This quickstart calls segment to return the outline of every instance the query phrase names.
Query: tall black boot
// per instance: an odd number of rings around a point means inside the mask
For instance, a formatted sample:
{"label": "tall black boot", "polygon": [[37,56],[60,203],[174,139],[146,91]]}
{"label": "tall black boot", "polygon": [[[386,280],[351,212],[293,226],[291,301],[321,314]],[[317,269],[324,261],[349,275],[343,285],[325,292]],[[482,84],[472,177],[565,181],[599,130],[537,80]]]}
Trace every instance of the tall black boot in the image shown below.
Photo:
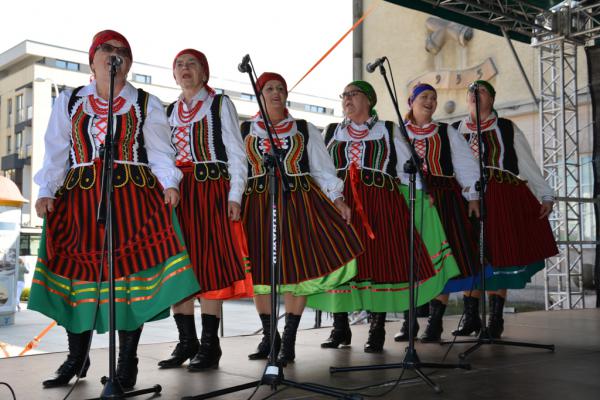
{"label": "tall black boot", "polygon": [[295,315],[287,312],[285,319],[285,325],[282,338],[281,351],[277,360],[281,365],[285,367],[289,363],[294,362],[295,358],[295,347],[296,337],[297,331],[301,317],[301,315]]}
{"label": "tall black boot", "polygon": [[[43,381],[43,387],[48,388],[67,385],[72,378],[77,374],[80,378],[84,378],[90,365],[89,359],[86,360],[86,355],[92,335],[92,331],[85,331],[81,333],[74,333],[67,330],[69,353],[65,362],[57,370],[54,377]],[[85,365],[82,371],[81,369],[85,360]]]}
{"label": "tall black boot", "polygon": [[345,311],[340,313],[333,313],[333,328],[328,339],[324,342],[320,344],[322,348],[337,348],[339,345],[346,346],[350,345],[352,336],[352,334],[349,323],[348,315]]}
{"label": "tall black boot", "polygon": [[493,294],[489,296],[489,301],[490,315],[488,323],[488,333],[492,339],[500,339],[503,332],[504,326],[503,312],[505,300],[505,298],[499,295]]}
{"label": "tall black boot", "polygon": [[202,320],[202,332],[200,346],[198,352],[189,363],[188,370],[193,371],[200,371],[212,368],[213,369],[218,368],[219,362],[222,355],[222,351],[220,347],[220,343],[218,335],[218,331],[220,320],[216,315],[206,314],[201,314]]}
{"label": "tall black boot", "polygon": [[[248,355],[248,359],[252,360],[267,359],[270,351],[271,345],[271,337],[270,333],[271,327],[270,318],[272,317],[268,314],[259,314],[261,321],[263,329],[263,335],[262,339],[257,348],[256,352]],[[274,356],[276,357],[279,351],[281,344],[281,338],[278,331],[276,334],[274,341]]]}
{"label": "tall black boot", "polygon": [[[395,335],[394,340],[397,342],[404,342],[409,340],[409,314],[408,310],[404,312],[404,320],[401,327],[400,332]],[[414,331],[413,336],[416,337],[420,328],[415,315],[414,326]]]}
{"label": "tall black boot", "polygon": [[428,324],[423,335],[421,336],[420,341],[426,343],[439,342],[441,339],[441,334],[443,331],[443,323],[442,319],[446,309],[446,305],[436,299],[432,299],[429,304],[430,309],[429,312]]}
{"label": "tall black boot", "polygon": [[479,315],[479,298],[463,296],[464,308],[464,315],[462,323],[460,327],[451,333],[455,336],[469,336],[473,333],[477,334],[480,332],[482,325],[481,319]]}
{"label": "tall black boot", "polygon": [[118,330],[119,342],[119,350],[116,374],[116,377],[123,389],[129,389],[133,387],[137,381],[138,367],[137,349],[143,326],[133,331]]}
{"label": "tall black boot", "polygon": [[161,368],[173,368],[181,366],[185,361],[194,357],[198,351],[199,345],[195,326],[194,315],[174,314],[174,317],[179,335],[179,342],[170,356],[172,357],[158,362],[158,366]]}
{"label": "tall black boot", "polygon": [[386,313],[385,312],[381,313],[371,313],[370,317],[371,321],[368,339],[364,347],[364,351],[368,353],[379,353],[383,351],[383,347],[385,340],[385,325]]}

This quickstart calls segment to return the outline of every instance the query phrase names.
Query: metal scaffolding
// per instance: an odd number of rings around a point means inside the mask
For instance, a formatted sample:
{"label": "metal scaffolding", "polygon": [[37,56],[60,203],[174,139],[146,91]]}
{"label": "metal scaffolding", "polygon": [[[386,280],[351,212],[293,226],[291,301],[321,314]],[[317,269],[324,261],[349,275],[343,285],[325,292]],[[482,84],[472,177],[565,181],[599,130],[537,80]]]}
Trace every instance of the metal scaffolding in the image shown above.
{"label": "metal scaffolding", "polygon": [[585,305],[583,287],[583,259],[580,180],[579,128],[577,106],[577,45],[559,39],[539,46],[540,64],[540,120],[542,144],[542,164],[544,175],[557,194],[556,208],[549,219],[561,254],[546,261],[545,278],[546,309],[583,308]]}
{"label": "metal scaffolding", "polygon": [[[584,244],[597,244],[599,240],[583,241],[582,216],[582,204],[596,201],[589,198],[581,198],[580,187],[580,160],[577,88],[577,50],[582,46],[595,45],[594,41],[600,37],[600,1],[578,1],[566,0],[549,10],[537,6],[528,1],[512,0],[423,0],[436,9],[444,9],[499,28],[505,34],[511,32],[531,38],[531,44],[539,49],[541,77],[539,111],[541,126],[542,152],[542,168],[546,178],[558,195],[556,208],[550,220],[560,251],[559,255],[547,261],[545,269],[546,309],[581,308],[585,306],[582,275],[583,271],[582,249]],[[593,134],[590,127],[588,133]]]}

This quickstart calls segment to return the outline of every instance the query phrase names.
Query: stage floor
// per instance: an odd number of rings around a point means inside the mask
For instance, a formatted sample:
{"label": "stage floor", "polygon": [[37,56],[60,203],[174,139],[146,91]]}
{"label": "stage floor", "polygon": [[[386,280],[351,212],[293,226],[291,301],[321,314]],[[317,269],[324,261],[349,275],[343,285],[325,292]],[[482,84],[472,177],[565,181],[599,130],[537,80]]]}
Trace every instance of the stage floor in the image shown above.
{"label": "stage floor", "polygon": [[[444,390],[438,394],[420,380],[411,380],[415,375],[410,371],[404,372],[400,385],[381,398],[390,399],[408,398],[429,399],[542,399],[546,400],[585,399],[597,399],[600,393],[600,308],[568,311],[535,312],[505,315],[505,330],[503,339],[556,345],[556,351],[495,345],[485,345],[467,358],[473,370],[422,370]],[[393,335],[399,330],[399,322],[387,323],[387,339],[384,353],[379,355],[365,354],[362,349],[368,333],[368,325],[353,326],[352,347],[337,350],[321,349],[319,345],[329,334],[329,328],[305,330],[298,332],[296,362],[283,370],[287,379],[315,383],[348,389],[389,381],[386,385],[360,391],[365,394],[376,395],[392,389],[393,382],[401,376],[403,370],[395,369],[329,374],[329,366],[353,366],[400,362],[404,357],[405,344],[393,342]],[[140,368],[136,390],[158,384],[162,386],[161,398],[170,400],[220,389],[253,381],[261,376],[265,363],[261,361],[248,361],[247,356],[259,342],[259,336],[222,338],[223,357],[219,369],[201,373],[190,373],[184,368],[165,370],[157,370],[156,363],[171,353],[175,343],[144,345],[139,346]],[[44,399],[62,399],[70,388],[42,389],[41,381],[50,375],[65,358],[65,352],[0,359],[0,381],[9,383],[15,391],[18,400]],[[85,399],[99,396],[103,388],[99,378],[107,373],[108,355],[107,349],[93,349],[90,356],[92,364],[87,377],[80,382],[69,399]],[[422,362],[441,362],[448,347],[434,344],[417,344],[417,350]],[[327,397],[304,391],[279,386],[282,391],[273,395],[271,399],[322,399]],[[458,363],[458,355],[470,345],[456,344],[449,352],[445,362]],[[458,317],[447,317],[445,321],[445,338],[450,339],[449,332],[456,327]],[[219,397],[225,399],[248,399],[252,389]],[[272,394],[270,387],[262,386],[253,398],[260,399]],[[12,399],[6,387],[0,385],[0,399]],[[137,399],[150,399],[151,395],[137,397]]]}

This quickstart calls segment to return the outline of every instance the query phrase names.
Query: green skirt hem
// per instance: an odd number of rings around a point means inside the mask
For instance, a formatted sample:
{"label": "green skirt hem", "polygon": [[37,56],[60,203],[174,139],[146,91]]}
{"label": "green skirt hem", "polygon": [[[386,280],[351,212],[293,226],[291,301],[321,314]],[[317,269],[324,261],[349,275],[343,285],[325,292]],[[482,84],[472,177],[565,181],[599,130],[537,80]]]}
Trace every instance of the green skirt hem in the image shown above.
{"label": "green skirt hem", "polygon": [[492,276],[486,279],[486,290],[491,290],[491,291],[503,289],[521,289],[531,282],[531,278],[538,272],[543,269],[545,264],[543,260],[524,266],[501,268],[494,268]]}
{"label": "green skirt hem", "polygon": [[[277,290],[279,294],[290,293],[295,296],[307,296],[328,291],[337,287],[351,280],[356,275],[357,271],[356,261],[354,260],[340,268],[325,276],[295,284],[287,284],[279,285]],[[271,285],[255,285],[253,286],[255,295],[265,295],[271,293]]]}
{"label": "green skirt hem", "polygon": [[[115,281],[115,311],[116,329],[121,330],[135,330],[145,322],[162,319],[169,316],[170,306],[200,291],[187,251],[169,257],[166,261],[153,267],[128,276]],[[46,267],[47,254],[45,246],[46,231],[44,226],[40,249],[32,283],[28,308],[46,315],[71,332],[78,333],[89,330],[95,330],[99,333],[107,332],[109,327],[108,281],[101,282],[99,292],[97,282],[75,280],[54,273]],[[177,220],[173,213],[174,228],[181,240],[181,234]],[[97,302],[101,303],[96,314]]]}

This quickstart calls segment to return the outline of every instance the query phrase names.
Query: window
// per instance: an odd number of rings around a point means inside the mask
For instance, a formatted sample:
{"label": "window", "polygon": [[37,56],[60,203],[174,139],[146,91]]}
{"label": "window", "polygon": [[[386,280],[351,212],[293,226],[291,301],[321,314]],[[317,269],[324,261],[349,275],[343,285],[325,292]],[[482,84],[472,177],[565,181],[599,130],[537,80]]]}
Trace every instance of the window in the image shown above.
{"label": "window", "polygon": [[325,107],[307,104],[305,106],[305,111],[317,113],[325,113],[326,111]]}
{"label": "window", "polygon": [[15,133],[15,151],[18,153],[20,150],[23,144],[23,132],[21,131]]}
{"label": "window", "polygon": [[6,146],[7,148],[7,154],[11,154],[12,150],[12,135],[8,135],[7,138]]}
{"label": "window", "polygon": [[133,80],[136,82],[146,84],[151,84],[151,76],[147,75],[133,73]]}
{"label": "window", "polygon": [[245,100],[247,100],[252,101],[256,99],[256,97],[254,95],[246,93],[240,93],[240,99]]}
{"label": "window", "polygon": [[11,180],[16,184],[20,191],[22,191],[23,173],[23,169],[9,169],[4,172],[5,176]]}
{"label": "window", "polygon": [[23,95],[21,94],[16,96],[15,101],[16,113],[15,118],[16,116],[15,124],[17,124],[25,120],[25,111],[23,105]]}
{"label": "window", "polygon": [[12,114],[12,100],[13,99],[9,98],[7,104],[7,127],[9,127],[11,126]]}
{"label": "window", "polygon": [[79,71],[80,69],[80,65],[81,64],[63,60],[56,60],[55,62],[55,66],[59,68],[74,71]]}
{"label": "window", "polygon": [[41,235],[33,234],[21,234],[20,241],[20,248],[19,255],[24,256],[37,255],[38,251],[41,241]]}

